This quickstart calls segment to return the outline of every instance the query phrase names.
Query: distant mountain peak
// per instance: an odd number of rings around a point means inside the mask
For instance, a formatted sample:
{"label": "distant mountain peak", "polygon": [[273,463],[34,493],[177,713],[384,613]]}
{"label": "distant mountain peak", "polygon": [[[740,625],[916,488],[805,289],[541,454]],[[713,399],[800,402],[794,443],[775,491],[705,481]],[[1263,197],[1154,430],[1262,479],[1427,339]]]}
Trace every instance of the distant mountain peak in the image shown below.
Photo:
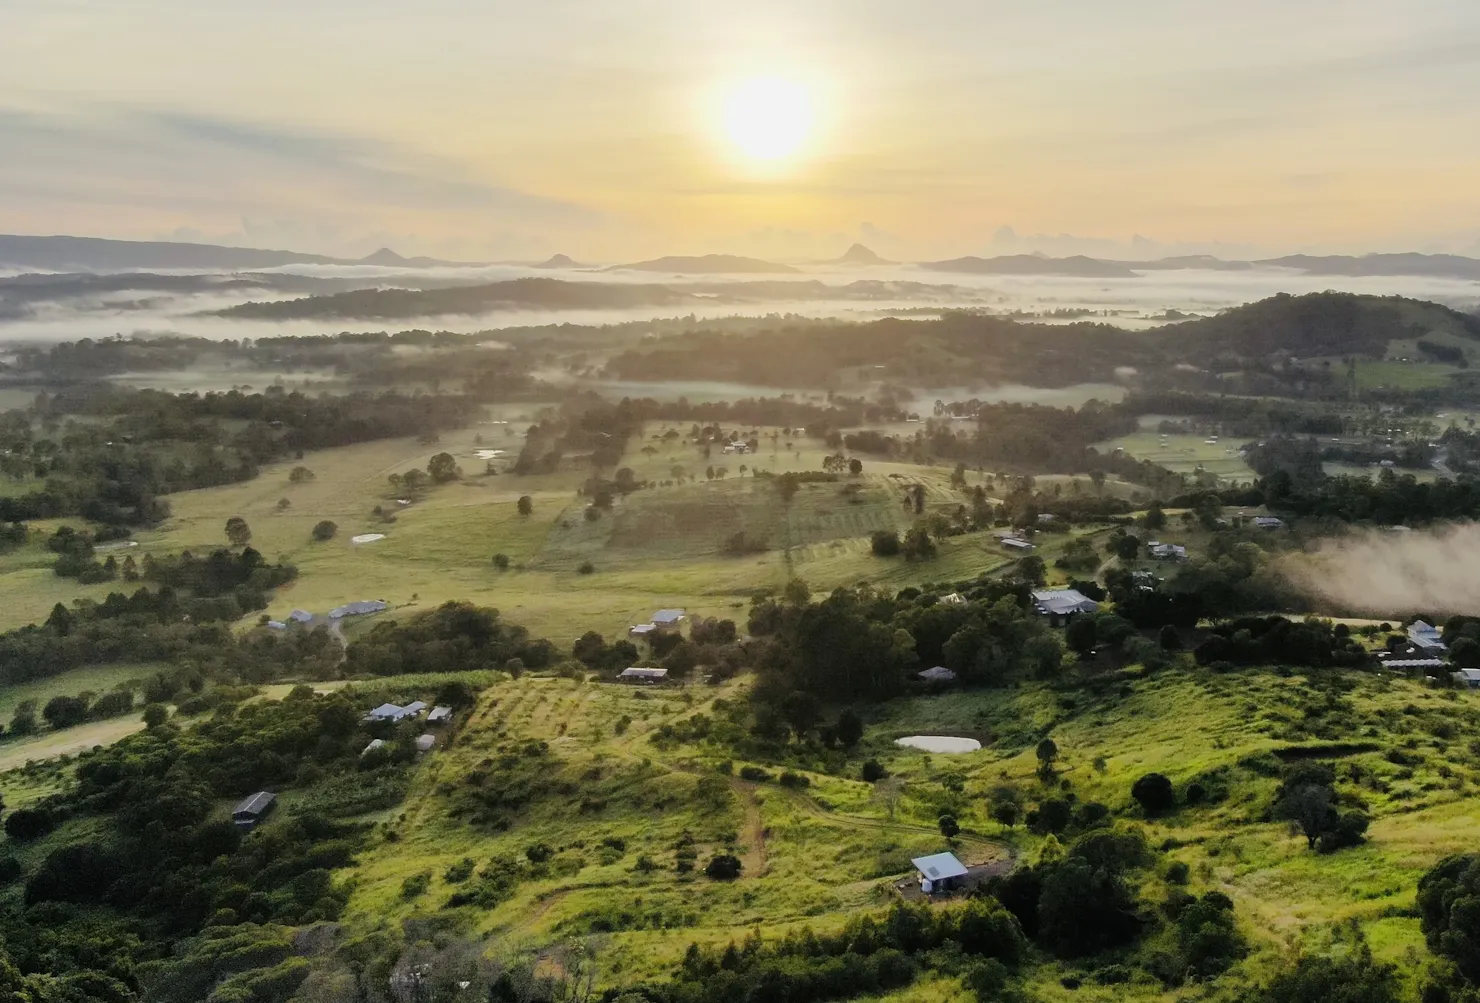
{"label": "distant mountain peak", "polygon": [[557,253],[545,261],[535,266],[536,267],[547,269],[570,269],[584,267],[568,256],[562,253]]}
{"label": "distant mountain peak", "polygon": [[889,262],[861,243],[854,243],[843,256],[837,259],[837,263],[863,265],[887,264]]}
{"label": "distant mountain peak", "polygon": [[362,259],[360,263],[371,265],[394,266],[403,266],[408,264],[408,260],[390,249],[383,247]]}

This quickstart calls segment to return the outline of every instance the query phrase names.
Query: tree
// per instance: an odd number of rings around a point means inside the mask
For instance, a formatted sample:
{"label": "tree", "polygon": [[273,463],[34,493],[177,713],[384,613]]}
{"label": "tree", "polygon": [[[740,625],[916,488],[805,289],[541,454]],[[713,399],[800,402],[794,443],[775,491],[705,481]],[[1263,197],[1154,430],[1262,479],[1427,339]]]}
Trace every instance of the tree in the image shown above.
{"label": "tree", "polygon": [[312,470],[305,466],[300,465],[294,467],[290,472],[289,477],[290,483],[299,483],[314,480],[315,476]]}
{"label": "tree", "polygon": [[437,484],[444,484],[460,478],[461,473],[455,459],[450,453],[442,452],[433,456],[428,463],[427,472],[433,482]]}
{"label": "tree", "polygon": [[285,511],[292,506],[290,499],[283,497],[277,502],[276,507],[279,512]]}
{"label": "tree", "polygon": [[839,717],[835,730],[836,735],[840,743],[846,748],[852,749],[861,740],[864,730],[863,720],[850,708],[844,710]]}
{"label": "tree", "polygon": [[861,776],[864,782],[871,783],[876,783],[889,775],[882,765],[875,760],[869,759],[862,765]]}
{"label": "tree", "polygon": [[848,461],[848,467],[849,471],[852,476],[857,476],[861,474],[863,467],[862,463],[858,458],[853,458]]}
{"label": "tree", "polygon": [[1175,793],[1171,781],[1164,775],[1152,772],[1142,776],[1133,783],[1130,794],[1140,805],[1147,816],[1152,817],[1172,809],[1176,804]]}
{"label": "tree", "polygon": [[169,717],[169,709],[162,703],[150,703],[143,709],[143,720],[147,729],[154,729],[165,723]]}
{"label": "tree", "polygon": [[1039,773],[1045,775],[1051,775],[1053,771],[1053,766],[1059,755],[1059,750],[1055,742],[1049,737],[1045,737],[1036,745],[1035,754],[1039,764]]}
{"label": "tree", "polygon": [[1140,538],[1128,534],[1119,536],[1112,540],[1111,546],[1115,555],[1123,561],[1133,561],[1140,555]]}
{"label": "tree", "polygon": [[1472,983],[1480,983],[1480,854],[1462,854],[1444,858],[1423,876],[1418,885],[1417,903],[1422,929],[1430,950],[1454,963],[1462,975]]}
{"label": "tree", "polygon": [[56,827],[56,821],[46,808],[22,808],[14,810],[5,818],[4,831],[9,838],[18,842],[31,842],[51,832]]}
{"label": "tree", "polygon": [[311,535],[313,540],[319,542],[325,542],[333,538],[337,533],[337,526],[334,522],[327,520],[323,520],[316,524],[313,529]]}
{"label": "tree", "polygon": [[1302,956],[1294,967],[1276,976],[1256,997],[1262,1003],[1396,1003],[1400,998],[1400,984],[1394,966],[1375,962],[1366,946],[1352,956],[1338,958],[1310,955]]}
{"label": "tree", "polygon": [[1080,614],[1071,618],[1065,630],[1065,644],[1080,657],[1087,657],[1094,651],[1098,642],[1098,631],[1093,617]]}
{"label": "tree", "polygon": [[41,714],[52,728],[57,729],[71,727],[84,722],[87,718],[88,702],[80,697],[60,695],[49,699]]}
{"label": "tree", "polygon": [[901,546],[900,539],[897,533],[893,531],[881,531],[873,532],[871,539],[871,549],[874,556],[885,557],[897,556],[900,552]]}
{"label": "tree", "polygon": [[1019,578],[1031,584],[1041,586],[1045,583],[1047,569],[1044,560],[1036,555],[1030,555],[1017,560],[1017,573]]}
{"label": "tree", "polygon": [[507,554],[500,553],[493,556],[493,563],[497,570],[502,571],[508,570],[510,566],[510,559]]}
{"label": "tree", "polygon": [[989,809],[990,818],[1012,830],[1021,816],[1021,807],[1016,800],[1007,798],[992,800]]}
{"label": "tree", "polygon": [[705,873],[711,880],[722,881],[732,881],[739,877],[743,868],[743,864],[736,856],[729,854],[721,854],[713,857],[706,866]]}
{"label": "tree", "polygon": [[1166,517],[1164,512],[1159,504],[1153,504],[1142,521],[1145,528],[1151,531],[1160,531],[1166,527]]}
{"label": "tree", "polygon": [[519,515],[526,517],[532,514],[532,500],[531,496],[526,495],[518,497],[517,508]]}
{"label": "tree", "polygon": [[241,516],[234,516],[227,520],[225,527],[225,534],[229,542],[234,546],[245,547],[251,542],[252,534],[247,522]]}
{"label": "tree", "polygon": [[933,559],[937,554],[937,546],[925,528],[917,526],[907,533],[901,544],[901,552],[908,559]]}
{"label": "tree", "polygon": [[942,814],[938,819],[938,827],[942,835],[947,839],[951,839],[960,833],[960,827],[958,821],[953,815],[947,814]]}
{"label": "tree", "polygon": [[9,735],[18,737],[34,734],[39,730],[37,718],[37,701],[33,699],[27,699],[17,704],[8,731]]}
{"label": "tree", "polygon": [[1169,652],[1175,652],[1183,650],[1183,643],[1180,632],[1173,624],[1167,624],[1162,627],[1159,636],[1159,643],[1163,650]]}

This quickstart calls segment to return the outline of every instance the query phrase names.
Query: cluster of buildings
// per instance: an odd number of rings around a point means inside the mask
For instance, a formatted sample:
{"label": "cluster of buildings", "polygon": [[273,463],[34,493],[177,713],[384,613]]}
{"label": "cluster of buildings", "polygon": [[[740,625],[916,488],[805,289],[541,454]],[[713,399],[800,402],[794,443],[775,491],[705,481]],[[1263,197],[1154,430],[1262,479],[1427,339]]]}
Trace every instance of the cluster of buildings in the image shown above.
{"label": "cluster of buildings", "polygon": [[[382,612],[389,609],[389,604],[382,599],[355,601],[333,608],[325,615],[329,621],[338,621],[346,617],[372,614]],[[288,616],[286,621],[270,620],[266,623],[269,629],[281,631],[294,624],[305,626],[312,624],[316,618],[315,614],[300,608],[295,608]]]}

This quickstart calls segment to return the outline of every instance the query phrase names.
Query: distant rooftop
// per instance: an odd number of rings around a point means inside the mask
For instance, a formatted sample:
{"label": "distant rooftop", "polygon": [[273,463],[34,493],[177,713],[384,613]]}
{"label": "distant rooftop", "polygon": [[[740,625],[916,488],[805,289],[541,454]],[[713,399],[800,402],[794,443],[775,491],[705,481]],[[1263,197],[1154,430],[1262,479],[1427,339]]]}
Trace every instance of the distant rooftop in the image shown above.
{"label": "distant rooftop", "polygon": [[911,860],[912,864],[922,875],[933,880],[939,880],[967,876],[968,870],[953,853],[945,852]]}

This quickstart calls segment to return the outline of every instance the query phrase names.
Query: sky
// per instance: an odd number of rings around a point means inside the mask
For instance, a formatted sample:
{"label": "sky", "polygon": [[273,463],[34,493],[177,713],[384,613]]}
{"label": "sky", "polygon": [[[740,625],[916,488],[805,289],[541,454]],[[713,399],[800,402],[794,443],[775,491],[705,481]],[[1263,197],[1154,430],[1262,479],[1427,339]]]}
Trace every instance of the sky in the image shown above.
{"label": "sky", "polygon": [[[1131,257],[1421,250],[1480,253],[1480,5],[1471,0],[912,0],[417,0],[0,0],[0,232],[199,240],[350,255],[381,247],[472,261],[565,253],[585,261],[618,261],[670,253],[739,253],[799,260],[837,256],[855,239],[898,259],[1036,251]],[[755,77],[786,79],[810,97],[812,129],[792,156],[755,162],[725,134],[727,98]]]}

